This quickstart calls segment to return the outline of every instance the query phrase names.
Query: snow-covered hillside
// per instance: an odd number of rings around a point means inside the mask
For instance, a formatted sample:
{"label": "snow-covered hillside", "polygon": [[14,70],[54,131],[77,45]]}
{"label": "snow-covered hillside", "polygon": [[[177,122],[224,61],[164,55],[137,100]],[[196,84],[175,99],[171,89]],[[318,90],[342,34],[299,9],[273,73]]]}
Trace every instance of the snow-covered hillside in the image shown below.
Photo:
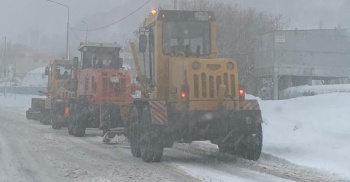
{"label": "snow-covered hillside", "polygon": [[22,82],[22,86],[46,86],[47,84],[47,76],[44,75],[45,71],[45,67],[40,67],[27,73],[25,77],[24,77]]}
{"label": "snow-covered hillside", "polygon": [[332,93],[322,95],[303,97],[288,100],[270,101],[259,101],[261,106],[264,123],[263,125],[264,141],[263,152],[277,156],[298,164],[325,170],[339,174],[350,179],[350,155],[350,93]]}

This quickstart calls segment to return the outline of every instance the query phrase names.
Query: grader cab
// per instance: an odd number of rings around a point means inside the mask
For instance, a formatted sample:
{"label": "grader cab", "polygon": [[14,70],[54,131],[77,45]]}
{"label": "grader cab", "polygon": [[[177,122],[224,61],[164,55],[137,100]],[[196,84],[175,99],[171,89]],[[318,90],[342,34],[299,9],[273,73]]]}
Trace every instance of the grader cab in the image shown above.
{"label": "grader cab", "polygon": [[161,160],[164,148],[172,146],[174,142],[190,142],[200,140],[209,140],[218,146],[221,152],[230,153],[237,153],[250,160],[257,160],[261,154],[262,144],[261,112],[257,100],[246,100],[244,88],[239,84],[237,64],[232,58],[217,58],[217,29],[215,16],[212,12],[200,11],[187,11],[153,10],[149,17],[145,18],[144,27],[140,29],[139,50],[149,67],[141,74],[138,55],[134,44],[131,45],[138,72],[138,80],[145,90],[142,98],[134,101],[127,133],[131,146],[131,153],[136,157],[141,157],[146,162],[157,162]]}
{"label": "grader cab", "polygon": [[81,68],[78,75],[78,85],[75,98],[71,98],[69,102],[69,119],[68,130],[69,134],[79,137],[81,137],[85,135],[86,128],[98,128],[102,129],[104,134],[112,129],[123,130],[124,123],[133,101],[131,94],[131,77],[129,71],[123,68],[123,59],[120,58],[121,46],[116,43],[96,43],[91,42],[81,44],[78,49],[81,53],[81,59],[80,63]]}

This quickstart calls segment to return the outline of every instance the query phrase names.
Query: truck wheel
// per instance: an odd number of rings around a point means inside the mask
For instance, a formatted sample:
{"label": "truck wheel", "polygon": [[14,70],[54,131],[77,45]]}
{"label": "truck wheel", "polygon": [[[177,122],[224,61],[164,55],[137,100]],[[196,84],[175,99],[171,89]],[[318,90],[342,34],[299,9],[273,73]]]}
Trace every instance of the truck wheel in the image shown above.
{"label": "truck wheel", "polygon": [[134,157],[141,157],[141,154],[139,140],[140,136],[139,125],[140,125],[139,116],[140,116],[138,111],[136,107],[133,107],[131,113],[130,121],[130,125],[128,129],[128,137],[131,149],[131,152]]}
{"label": "truck wheel", "polygon": [[83,137],[85,134],[85,129],[82,125],[82,123],[85,117],[85,113],[83,113],[85,109],[85,108],[82,107],[83,104],[78,101],[80,100],[76,99],[72,99],[71,101],[70,99],[70,105],[69,109],[70,109],[69,113],[68,132],[69,134],[74,136],[77,137]]}
{"label": "truck wheel", "polygon": [[51,121],[51,125],[53,129],[60,129],[61,127],[61,125],[58,120],[57,115],[56,115],[52,117]]}
{"label": "truck wheel", "polygon": [[74,110],[75,118],[76,119],[72,122],[74,126],[73,133],[74,136],[77,137],[84,137],[85,135],[86,128],[85,127],[84,122],[89,120],[90,114],[91,114],[89,110],[88,109],[88,102],[84,97],[83,99],[79,99],[77,104],[77,108],[78,109]]}
{"label": "truck wheel", "polygon": [[69,135],[73,135],[73,131],[74,129],[72,124],[70,123],[72,122],[68,122],[68,128],[67,126]]}
{"label": "truck wheel", "polygon": [[74,110],[76,106],[77,105],[73,102],[73,98],[71,101],[70,99],[69,108],[68,124],[68,131],[69,135],[73,135],[74,127],[73,123],[72,123],[75,119]]}
{"label": "truck wheel", "polygon": [[160,126],[152,124],[151,121],[150,111],[148,107],[149,106],[145,106],[142,112],[141,118],[140,133],[140,138],[139,142],[140,146],[141,156],[144,162],[160,162],[161,159],[163,155],[163,150],[164,148],[160,138],[161,136],[160,134],[161,130]]}
{"label": "truck wheel", "polygon": [[235,148],[236,147],[231,147],[230,145],[225,142],[226,143],[220,143],[218,144],[219,150],[220,153],[233,154],[234,154]]}
{"label": "truck wheel", "polygon": [[40,123],[45,124],[43,125],[47,125],[51,124],[51,115],[50,110],[42,110],[40,113],[40,120],[39,118]]}
{"label": "truck wheel", "polygon": [[73,136],[78,137],[84,137],[85,135],[85,128],[82,123],[83,123],[84,120],[86,115],[85,113],[74,113],[75,116],[73,121],[71,122],[73,126],[72,128],[72,132]]}
{"label": "truck wheel", "polygon": [[32,115],[29,111],[28,109],[26,112],[26,117],[27,119],[31,119],[32,117]]}
{"label": "truck wheel", "polygon": [[75,128],[74,132],[73,130],[73,135],[76,137],[84,137],[85,135],[85,128]]}
{"label": "truck wheel", "polygon": [[250,126],[249,131],[248,129],[249,132],[245,135],[244,142],[241,142],[241,144],[239,148],[239,152],[242,157],[249,160],[258,160],[261,154],[262,148],[262,128],[261,123],[252,123]]}
{"label": "truck wheel", "polygon": [[85,128],[81,126],[80,127],[81,117],[77,116],[77,114],[74,114],[73,120],[70,121],[70,127],[68,128],[68,132],[71,132],[73,136],[78,137],[84,137],[85,135]]}

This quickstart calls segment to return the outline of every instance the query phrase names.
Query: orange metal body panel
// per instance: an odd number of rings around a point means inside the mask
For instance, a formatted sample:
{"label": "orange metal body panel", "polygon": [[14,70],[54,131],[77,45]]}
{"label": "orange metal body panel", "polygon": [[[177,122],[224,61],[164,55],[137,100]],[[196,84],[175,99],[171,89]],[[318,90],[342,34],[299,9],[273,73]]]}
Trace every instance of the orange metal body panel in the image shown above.
{"label": "orange metal body panel", "polygon": [[[94,68],[89,69],[85,69],[81,70],[79,77],[79,82],[77,92],[77,97],[84,96],[88,96],[91,104],[112,103],[120,103],[118,102],[127,103],[131,103],[133,100],[131,96],[131,78],[130,74],[127,70],[123,70],[100,68],[98,69]],[[116,83],[112,83],[110,78],[118,78],[120,82]]]}

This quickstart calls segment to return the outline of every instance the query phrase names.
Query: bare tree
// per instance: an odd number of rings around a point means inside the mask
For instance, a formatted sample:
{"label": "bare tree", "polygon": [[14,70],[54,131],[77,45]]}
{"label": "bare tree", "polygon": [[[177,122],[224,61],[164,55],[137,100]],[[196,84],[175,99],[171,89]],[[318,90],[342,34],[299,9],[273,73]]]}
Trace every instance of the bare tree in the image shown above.
{"label": "bare tree", "polygon": [[182,10],[194,10],[211,11],[215,12],[218,28],[218,52],[220,57],[229,57],[233,58],[237,61],[239,68],[240,82],[245,85],[248,92],[252,93],[254,89],[254,81],[253,74],[254,64],[253,55],[254,45],[257,41],[257,37],[262,34],[280,29],[282,29],[284,25],[283,20],[281,15],[274,15],[264,12],[260,12],[254,9],[242,9],[239,5],[205,0],[181,0],[178,7]]}

